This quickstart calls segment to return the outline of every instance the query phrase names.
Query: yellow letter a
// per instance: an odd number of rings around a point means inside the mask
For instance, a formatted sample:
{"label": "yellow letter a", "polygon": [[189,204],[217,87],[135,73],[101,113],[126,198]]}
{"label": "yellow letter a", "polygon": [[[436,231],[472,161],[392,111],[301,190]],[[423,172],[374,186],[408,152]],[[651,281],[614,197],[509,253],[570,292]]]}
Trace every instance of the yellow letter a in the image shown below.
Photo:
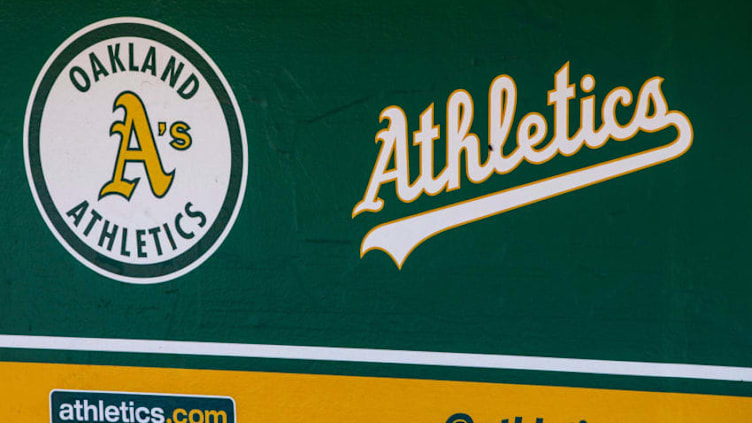
{"label": "yellow letter a", "polygon": [[[140,98],[133,92],[126,91],[117,96],[112,111],[122,108],[126,111],[122,121],[115,121],[110,130],[111,135],[117,133],[121,135],[121,142],[112,179],[103,186],[99,194],[99,199],[110,194],[119,194],[129,200],[140,178],[136,178],[132,180],[124,179],[125,166],[127,162],[139,162],[143,163],[150,185],[151,189],[155,196],[160,197],[164,196],[170,187],[175,172],[165,173],[157,149],[144,106]],[[134,133],[138,142],[138,148],[130,149],[130,139]]]}

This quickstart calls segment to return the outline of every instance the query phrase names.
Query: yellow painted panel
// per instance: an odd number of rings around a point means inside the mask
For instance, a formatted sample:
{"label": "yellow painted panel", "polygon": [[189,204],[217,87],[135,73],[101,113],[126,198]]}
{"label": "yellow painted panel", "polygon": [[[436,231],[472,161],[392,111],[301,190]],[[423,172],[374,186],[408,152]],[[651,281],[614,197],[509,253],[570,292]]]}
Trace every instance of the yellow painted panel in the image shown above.
{"label": "yellow painted panel", "polygon": [[0,422],[49,422],[49,393],[54,389],[139,392],[230,396],[236,401],[238,422],[323,423],[345,422],[370,423],[398,422],[413,423],[444,423],[454,413],[466,413],[477,423],[495,423],[518,416],[526,423],[542,418],[544,423],[578,423],[584,420],[589,423],[669,423],[752,422],[752,398],[693,394],[662,393],[468,382],[252,372],[29,363],[0,363]]}

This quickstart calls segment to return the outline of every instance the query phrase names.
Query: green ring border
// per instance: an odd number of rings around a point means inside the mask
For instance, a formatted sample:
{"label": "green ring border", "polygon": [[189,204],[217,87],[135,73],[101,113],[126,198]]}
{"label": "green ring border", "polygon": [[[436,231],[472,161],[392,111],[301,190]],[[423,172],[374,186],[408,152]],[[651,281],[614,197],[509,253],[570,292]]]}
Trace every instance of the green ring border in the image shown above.
{"label": "green ring border", "polygon": [[[37,88],[30,115],[28,133],[28,154],[30,167],[35,189],[38,195],[43,211],[63,239],[84,259],[93,265],[105,271],[126,277],[143,278],[152,278],[163,277],[176,272],[190,265],[201,257],[210,249],[219,238],[229,222],[237,202],[242,185],[242,172],[244,156],[242,147],[243,139],[232,100],[219,77],[200,53],[178,37],[162,29],[142,23],[124,22],[111,24],[91,30],[76,39],[55,57]],[[212,226],[198,243],[175,258],[153,264],[133,264],[115,260],[96,251],[81,240],[67,225],[51,199],[43,174],[39,152],[39,132],[44,108],[50,89],[60,74],[74,56],[94,44],[111,38],[128,36],[148,39],[162,43],[178,52],[194,65],[209,84],[222,108],[230,135],[231,153],[231,172],[226,196],[219,213]]]}

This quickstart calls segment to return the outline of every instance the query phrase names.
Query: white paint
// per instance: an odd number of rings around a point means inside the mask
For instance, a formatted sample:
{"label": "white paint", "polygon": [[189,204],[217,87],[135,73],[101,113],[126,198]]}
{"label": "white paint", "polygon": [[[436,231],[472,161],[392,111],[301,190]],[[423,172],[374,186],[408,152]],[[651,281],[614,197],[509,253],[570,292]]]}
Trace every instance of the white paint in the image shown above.
{"label": "white paint", "polygon": [[[410,184],[407,118],[400,107],[390,106],[381,112],[380,121],[389,120],[389,126],[377,133],[376,140],[383,143],[364,197],[353,209],[352,218],[365,211],[377,213],[383,209],[385,201],[377,196],[382,185],[394,181],[397,196],[404,203],[415,201],[423,191],[431,195],[460,189],[463,153],[467,179],[474,184],[482,183],[494,173],[501,175],[509,173],[524,161],[537,165],[544,164],[559,154],[573,156],[586,145],[591,149],[601,148],[608,140],[627,141],[642,132],[649,133],[675,128],[678,136],[671,144],[603,163],[381,224],[373,228],[362,240],[361,257],[371,250],[378,249],[387,252],[400,269],[410,253],[425,240],[447,230],[659,164],[679,157],[690,148],[693,136],[691,122],[682,112],[670,109],[660,88],[663,78],[657,77],[649,78],[640,89],[632,119],[625,126],[619,123],[615,115],[616,105],[629,106],[633,98],[631,91],[623,87],[614,88],[603,100],[602,112],[603,124],[596,130],[594,124],[594,95],[582,99],[580,125],[573,138],[569,138],[569,101],[576,97],[574,85],[569,84],[569,65],[568,61],[555,75],[555,89],[548,92],[549,105],[554,105],[554,125],[549,125],[543,116],[535,112],[528,113],[520,121],[517,132],[517,148],[506,157],[504,151],[516,109],[516,85],[511,77],[502,74],[492,82],[489,92],[489,153],[485,163],[481,163],[479,137],[470,132],[473,120],[473,100],[465,90],[456,90],[450,95],[447,104],[446,167],[433,179],[433,143],[439,136],[438,127],[433,127],[433,107],[429,107],[421,117],[421,130],[415,132],[413,145],[420,145],[420,176]],[[551,127],[552,137],[544,147],[539,146]],[[583,78],[586,87],[594,84],[594,78]],[[393,155],[395,164],[393,169],[386,169]]]}
{"label": "white paint", "polygon": [[[197,44],[173,28],[152,20],[130,17],[119,17],[94,23],[73,34],[54,51],[42,69],[32,90],[26,111],[24,131],[24,154],[27,177],[37,206],[43,219],[61,245],[82,264],[101,275],[123,282],[142,284],[163,282],[184,275],[199,266],[217,250],[234,224],[243,201],[247,176],[247,144],[244,124],[239,106],[230,86],[215,63]],[[66,241],[47,215],[37,192],[29,160],[28,137],[32,107],[42,80],[57,57],[73,42],[90,31],[116,23],[136,23],[155,27],[171,34],[185,43],[205,60],[227,93],[240,128],[242,163],[239,192],[229,219],[216,241],[193,262],[169,274],[151,277],[136,277],[111,272],[88,260]],[[205,235],[219,213],[229,182],[230,151],[227,127],[213,124],[223,121],[219,103],[209,96],[210,89],[205,79],[197,73],[201,89],[191,100],[195,108],[175,107],[183,101],[157,77],[128,72],[113,73],[97,82],[84,94],[76,94],[68,77],[68,71],[72,65],[79,65],[89,72],[85,62],[89,52],[96,52],[109,72],[105,46],[120,41],[121,45],[120,57],[128,68],[128,42],[139,43],[136,64],[142,61],[145,48],[152,45],[158,48],[157,73],[160,77],[167,58],[172,54],[186,66],[177,85],[196,69],[178,53],[160,43],[135,37],[115,37],[88,47],[67,64],[50,91],[50,97],[42,119],[40,157],[46,182],[58,211],[68,224],[65,211],[82,200],[90,200],[91,206],[121,227],[129,226],[130,237],[134,236],[135,228],[143,229],[165,223],[168,217],[172,219],[190,197],[195,209],[206,214],[208,220],[202,234],[195,227],[196,239],[187,241],[172,233],[178,245],[178,251],[174,253],[166,241],[162,240],[163,255],[153,258],[154,248],[150,245],[145,248],[152,258],[143,259],[136,256],[132,239],[127,242],[132,256],[125,258],[98,246],[99,228],[95,228],[87,238],[82,233],[81,225],[73,231],[81,240],[98,253],[128,264],[149,264],[165,262],[187,251]],[[111,175],[118,146],[117,137],[109,137],[109,127],[123,112],[113,113],[114,95],[124,89],[140,91],[155,129],[158,121],[172,122],[177,119],[188,120],[194,139],[190,151],[176,152],[169,148],[161,148],[159,152],[168,173],[175,168],[183,182],[176,183],[164,201],[151,198],[144,174],[126,168],[126,178],[142,177],[130,202],[110,196],[96,201],[98,191]],[[142,203],[136,213],[130,203]],[[63,141],[75,149],[61,149]],[[118,249],[122,240],[119,236],[113,249]],[[88,98],[88,103],[80,101],[79,97]],[[82,196],[84,190],[90,197]]]}
{"label": "white paint", "polygon": [[439,352],[374,349],[226,343],[125,339],[10,335],[0,335],[0,348],[137,353],[258,358],[417,365],[514,370],[523,370],[633,376],[681,378],[743,382],[752,382],[752,368],[710,365],[581,359],[547,357]]}
{"label": "white paint", "polygon": [[687,119],[679,113],[673,112],[665,116],[666,121],[677,127],[679,134],[675,140],[668,145],[532,183],[491,194],[427,212],[385,223],[374,228],[364,237],[361,248],[361,257],[370,250],[377,249],[387,252],[400,268],[412,250],[427,239],[449,229],[512,210],[516,208],[582,188],[668,161],[680,156],[690,148],[692,140],[692,130]]}

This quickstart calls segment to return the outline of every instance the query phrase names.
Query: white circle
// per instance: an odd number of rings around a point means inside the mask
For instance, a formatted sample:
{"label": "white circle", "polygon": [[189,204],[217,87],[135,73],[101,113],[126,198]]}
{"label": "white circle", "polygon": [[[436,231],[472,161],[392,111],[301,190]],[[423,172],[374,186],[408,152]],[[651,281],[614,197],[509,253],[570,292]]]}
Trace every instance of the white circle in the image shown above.
{"label": "white circle", "polygon": [[595,81],[593,76],[589,74],[587,74],[582,77],[581,82],[581,86],[583,90],[587,93],[591,92],[593,89],[595,85]]}
{"label": "white circle", "polygon": [[[114,18],[92,24],[72,35],[54,52],[43,68],[33,88],[26,114],[24,144],[27,175],[37,205],[46,223],[61,244],[77,259],[91,269],[109,278],[132,283],[156,283],[176,278],[196,268],[216,250],[231,229],[242,203],[247,173],[247,149],[244,125],[237,102],[226,80],[208,55],[183,34],[161,23],[141,18]],[[59,55],[76,40],[96,29],[120,23],[132,23],[151,26],[178,38],[202,58],[221,84],[230,100],[240,135],[242,155],[238,193],[228,193],[232,164],[231,136],[222,106],[205,76],[178,51],[156,40],[133,36],[112,36],[86,46],[69,59],[50,87],[39,124],[38,139],[39,162],[49,197],[68,228],[58,228],[53,223],[40,198],[29,155],[29,135],[32,107],[37,97],[40,84]],[[153,172],[157,177],[172,174],[170,188],[160,197],[153,190],[149,174],[143,162],[126,162],[122,173],[115,172],[122,140],[121,134],[109,132],[114,122],[125,122],[126,112],[122,107],[113,109],[114,101],[127,90],[141,99],[149,121],[150,135],[142,138],[131,132],[131,148],[143,148],[152,137],[164,172]],[[217,221],[228,195],[237,195],[230,215],[214,242],[194,260],[169,273],[152,276],[133,276],[104,269],[71,245],[60,232],[69,230],[97,254],[124,265],[156,265],[172,261],[198,244]],[[139,177],[129,199],[122,195],[99,195],[102,187],[112,180],[133,181]],[[170,127],[177,122],[186,123],[191,137],[190,147],[182,150],[171,146]],[[195,75],[199,90],[187,100],[177,91],[189,75]],[[89,80],[88,88],[82,93],[69,78],[74,67],[84,70]],[[119,45],[119,55],[125,70],[112,60],[111,49]],[[173,86],[170,78],[180,63],[182,71]],[[168,59],[174,61],[171,75],[166,72]],[[84,215],[79,215],[83,201],[89,204]],[[147,57],[151,52],[155,59],[151,68]],[[93,61],[98,60],[103,66],[99,69]],[[78,72],[76,82],[80,85],[82,80]]]}

